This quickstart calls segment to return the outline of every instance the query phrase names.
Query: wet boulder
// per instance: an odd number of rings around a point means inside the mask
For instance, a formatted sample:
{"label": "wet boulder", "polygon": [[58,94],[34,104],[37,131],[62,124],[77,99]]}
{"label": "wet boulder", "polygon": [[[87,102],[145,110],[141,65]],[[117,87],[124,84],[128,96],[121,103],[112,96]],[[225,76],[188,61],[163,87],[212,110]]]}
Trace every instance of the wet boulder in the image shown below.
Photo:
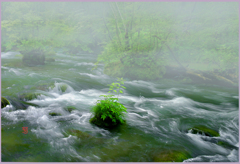
{"label": "wet boulder", "polygon": [[192,128],[190,128],[187,130],[194,134],[207,135],[205,136],[214,137],[218,137],[220,136],[218,132],[209,128],[205,126],[201,126],[203,125],[199,126],[195,126]]}
{"label": "wet boulder", "polygon": [[49,115],[54,116],[61,116],[61,114],[60,113],[50,112]]}
{"label": "wet boulder", "polygon": [[227,149],[237,149],[239,148],[225,141],[218,141],[217,144],[218,145],[223,147]]}
{"label": "wet boulder", "polygon": [[27,51],[29,52],[25,51],[19,53],[23,54],[23,56],[22,61],[24,65],[32,67],[38,65],[44,65],[45,63],[45,54],[44,56],[43,52],[35,50],[31,50],[33,51]]}
{"label": "wet boulder", "polygon": [[10,102],[6,99],[7,98],[1,97],[1,108],[3,108],[7,106],[8,105],[10,105]]}

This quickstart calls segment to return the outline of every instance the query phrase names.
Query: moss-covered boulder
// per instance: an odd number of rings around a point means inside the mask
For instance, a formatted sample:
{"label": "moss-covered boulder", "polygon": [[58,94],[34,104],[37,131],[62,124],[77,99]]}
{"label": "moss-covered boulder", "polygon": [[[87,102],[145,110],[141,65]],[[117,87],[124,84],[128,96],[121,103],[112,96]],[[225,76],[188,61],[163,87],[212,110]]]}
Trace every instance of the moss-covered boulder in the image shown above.
{"label": "moss-covered boulder", "polygon": [[220,136],[218,132],[207,127],[202,125],[198,126],[194,126],[193,128],[189,128],[188,131],[190,131],[194,134],[199,134],[203,135],[205,134],[206,136],[213,137],[218,137]]}
{"label": "moss-covered boulder", "polygon": [[19,97],[20,100],[27,100],[25,101],[30,100],[31,100],[35,99],[42,94],[38,93],[23,93],[25,94],[21,94]]}
{"label": "moss-covered boulder", "polygon": [[223,141],[218,141],[217,144],[218,145],[228,149],[237,149],[239,148],[235,146]]}
{"label": "moss-covered boulder", "polygon": [[76,109],[74,106],[68,106],[64,108],[66,111],[70,112]]}
{"label": "moss-covered boulder", "polygon": [[24,55],[23,56],[22,61],[24,65],[28,66],[33,67],[37,65],[44,65],[45,63],[45,54],[44,56],[43,52],[37,50],[34,50],[30,51],[25,51],[20,53]]}
{"label": "moss-covered boulder", "polygon": [[168,151],[163,151],[158,154],[154,156],[153,161],[156,162],[182,162],[187,159],[192,158],[190,154],[186,151],[184,150],[180,151],[182,150],[166,150]]}
{"label": "moss-covered boulder", "polygon": [[111,129],[123,124],[126,124],[126,122],[124,119],[124,123],[122,123],[118,120],[115,121],[117,122],[113,122],[111,118],[107,117],[106,118],[105,120],[102,119],[100,115],[96,115],[90,119],[90,123],[97,125],[99,127],[105,128],[107,129]]}
{"label": "moss-covered boulder", "polygon": [[8,105],[10,105],[10,102],[6,99],[7,98],[1,97],[1,108],[3,108],[7,106]]}
{"label": "moss-covered boulder", "polygon": [[50,112],[49,115],[54,116],[61,116],[61,114],[60,113]]}
{"label": "moss-covered boulder", "polygon": [[103,128],[109,129],[109,130],[116,127],[120,125],[126,124],[126,120],[124,119],[125,115],[124,113],[127,112],[125,106],[118,102],[117,102],[115,98],[106,98],[105,100],[101,100],[92,108],[93,116],[89,121],[91,123]]}

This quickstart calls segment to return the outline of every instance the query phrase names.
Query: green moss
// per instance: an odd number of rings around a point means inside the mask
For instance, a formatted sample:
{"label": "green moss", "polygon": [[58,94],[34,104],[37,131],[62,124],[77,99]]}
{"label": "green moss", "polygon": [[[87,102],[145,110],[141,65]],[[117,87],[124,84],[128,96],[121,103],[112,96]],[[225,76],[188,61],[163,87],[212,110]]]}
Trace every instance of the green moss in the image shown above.
{"label": "green moss", "polygon": [[77,109],[73,106],[68,106],[64,108],[66,109],[64,110],[67,110],[68,112],[72,112],[70,111]]}
{"label": "green moss", "polygon": [[60,86],[61,91],[64,92],[67,90],[67,86],[68,85],[64,84]]}
{"label": "green moss", "polygon": [[61,116],[61,114],[59,113],[52,112],[50,113],[49,114],[49,115],[54,116]]}
{"label": "green moss", "polygon": [[212,137],[216,137],[220,136],[218,132],[211,129],[205,126],[193,126],[195,127],[189,129],[187,130],[192,130],[193,135],[194,134],[198,134],[196,133],[201,134],[206,134],[204,135]]}
{"label": "green moss", "polygon": [[154,162],[182,162],[187,159],[191,158],[191,156],[188,152],[184,151],[172,150],[173,151],[168,151],[162,152],[155,156],[153,159]]}
{"label": "green moss", "polygon": [[5,98],[3,97],[1,97],[1,108],[3,108],[7,106],[8,105],[10,105],[9,101]]}
{"label": "green moss", "polygon": [[239,149],[237,147],[226,142],[222,141],[218,141],[217,144],[218,145],[228,149]]}
{"label": "green moss", "polygon": [[35,99],[42,94],[38,93],[25,93],[19,96],[20,100],[31,100]]}

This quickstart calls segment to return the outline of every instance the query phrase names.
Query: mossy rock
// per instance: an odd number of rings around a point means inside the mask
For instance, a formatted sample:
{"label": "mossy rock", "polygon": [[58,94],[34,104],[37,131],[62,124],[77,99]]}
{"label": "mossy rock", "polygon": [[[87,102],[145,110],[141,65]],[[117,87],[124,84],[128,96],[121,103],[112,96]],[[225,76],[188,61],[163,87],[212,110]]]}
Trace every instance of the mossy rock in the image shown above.
{"label": "mossy rock", "polygon": [[59,113],[58,113],[53,112],[49,113],[49,115],[54,116],[63,116]]}
{"label": "mossy rock", "polygon": [[1,97],[1,108],[3,108],[7,106],[8,105],[10,105],[10,102],[6,99],[7,98]]}
{"label": "mossy rock", "polygon": [[237,149],[239,148],[235,146],[223,141],[218,141],[217,144],[218,145],[228,149]]}
{"label": "mossy rock", "polygon": [[122,123],[118,120],[115,121],[117,122],[113,122],[112,119],[111,119],[108,117],[106,117],[104,121],[99,115],[96,115],[90,119],[90,123],[97,125],[99,127],[110,129],[114,128],[122,124],[126,124],[126,122],[124,119],[124,123]]}
{"label": "mossy rock", "polygon": [[22,102],[25,102],[23,101],[22,101],[15,97],[8,97],[8,101],[12,103],[10,104],[15,107],[17,109],[27,109],[29,105],[28,105]]}
{"label": "mossy rock", "polygon": [[22,60],[24,65],[32,67],[38,65],[44,65],[45,63],[45,56],[41,51],[33,50],[32,51],[26,52],[22,52],[20,53],[24,55],[23,56]]}
{"label": "mossy rock", "polygon": [[25,93],[19,96],[20,100],[31,100],[35,99],[42,94],[38,93]]}
{"label": "mossy rock", "polygon": [[[115,102],[109,103],[108,100],[101,100],[101,102],[96,104],[92,109],[94,116],[89,120],[90,122],[91,123],[96,125],[102,128],[105,128],[109,130],[118,126],[122,124],[126,124],[126,122],[124,119],[124,113],[122,112],[126,112],[125,107],[121,104],[119,102]],[[103,118],[104,116],[104,120]]]}
{"label": "mossy rock", "polygon": [[68,106],[63,109],[68,110],[66,111],[70,112],[76,109],[74,106]]}
{"label": "mossy rock", "polygon": [[68,86],[66,84],[62,84],[61,86],[60,84],[60,89],[63,93],[64,92],[66,91]]}
{"label": "mossy rock", "polygon": [[190,131],[194,134],[201,134],[201,135],[205,134],[206,136],[213,137],[219,137],[220,136],[218,132],[209,128],[205,126],[194,126],[194,127],[187,130],[192,130]]}
{"label": "mossy rock", "polygon": [[48,62],[55,62],[55,59],[53,58],[46,58],[45,61]]}
{"label": "mossy rock", "polygon": [[177,150],[167,150],[169,151],[165,151],[160,153],[153,158],[153,161],[156,162],[182,162],[187,159],[192,158],[190,154],[184,150],[183,151]]}

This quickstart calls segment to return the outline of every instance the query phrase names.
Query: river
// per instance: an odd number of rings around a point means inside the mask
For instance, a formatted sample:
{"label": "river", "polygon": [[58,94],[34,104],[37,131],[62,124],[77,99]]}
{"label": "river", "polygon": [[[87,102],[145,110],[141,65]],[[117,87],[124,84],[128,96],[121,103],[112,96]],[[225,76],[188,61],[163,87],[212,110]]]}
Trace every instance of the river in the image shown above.
{"label": "river", "polygon": [[[54,57],[56,61],[43,66],[25,67],[20,65],[21,57],[18,52],[7,52],[1,54],[1,94],[12,101],[24,93],[39,93],[38,97],[28,101],[39,106],[30,105],[24,110],[13,104],[1,109],[2,161],[25,162],[126,162],[152,162],[160,153],[175,150],[184,150],[192,156],[183,162],[237,162],[239,157],[239,124],[238,101],[239,97],[237,88],[226,88],[219,86],[214,86],[187,84],[181,84],[176,81],[158,80],[152,82],[126,79],[124,86],[126,87],[123,94],[119,96],[119,100],[127,109],[126,124],[112,130],[103,129],[89,123],[92,114],[91,107],[100,99],[99,95],[108,94],[108,85],[118,80],[103,73],[103,65],[99,65],[97,69],[92,70],[96,61],[96,55],[80,53],[74,56],[58,53]],[[202,124],[218,132],[221,136],[215,137],[210,137],[200,134],[193,134],[188,129]],[[82,131],[82,137],[77,137],[66,133],[70,129]],[[216,144],[215,140],[221,140],[233,146],[226,147]],[[23,134],[22,127],[28,127],[28,134]],[[65,109],[71,105],[76,108],[70,112]],[[60,87],[64,85],[68,88],[63,92]],[[52,112],[61,114],[57,116],[48,115]],[[41,86],[46,88],[42,90]]]}

